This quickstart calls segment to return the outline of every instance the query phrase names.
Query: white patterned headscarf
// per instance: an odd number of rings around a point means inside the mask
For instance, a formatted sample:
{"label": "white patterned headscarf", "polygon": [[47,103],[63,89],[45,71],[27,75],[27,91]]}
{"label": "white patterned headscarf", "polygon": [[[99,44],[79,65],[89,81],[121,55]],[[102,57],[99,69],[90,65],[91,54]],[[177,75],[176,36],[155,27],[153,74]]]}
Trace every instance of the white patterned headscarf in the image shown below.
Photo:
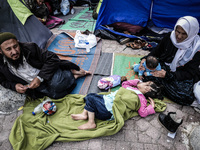
{"label": "white patterned headscarf", "polygon": [[[178,49],[174,58],[170,66],[171,71],[175,72],[177,67],[179,66],[183,66],[184,65],[191,60],[197,51],[200,50],[200,38],[198,34],[199,30],[199,24],[197,19],[191,16],[186,16],[179,18],[170,36],[171,40],[175,47],[179,48]],[[175,32],[176,28],[178,25],[182,27],[184,29],[188,36],[185,40],[179,43],[177,43]]]}

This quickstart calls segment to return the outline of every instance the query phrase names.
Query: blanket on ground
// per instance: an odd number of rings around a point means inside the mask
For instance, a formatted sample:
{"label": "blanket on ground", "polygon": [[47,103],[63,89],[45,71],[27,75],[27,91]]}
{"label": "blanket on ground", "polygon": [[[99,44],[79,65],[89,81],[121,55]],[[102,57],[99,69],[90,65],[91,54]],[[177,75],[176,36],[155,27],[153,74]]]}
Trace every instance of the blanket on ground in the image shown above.
{"label": "blanket on ground", "polygon": [[[53,35],[49,40],[47,46],[48,51],[50,51],[56,53],[59,57],[59,58],[63,60],[67,60],[72,62],[78,65],[82,69],[91,71],[92,73],[95,71],[100,55],[102,44],[99,38],[97,38],[98,43],[97,46],[93,47],[89,53],[87,53],[85,49],[80,48],[76,48],[75,45],[73,37],[75,36],[75,33],[72,32],[68,33],[63,32],[57,35]],[[86,94],[90,85],[93,75],[94,74],[91,75],[82,77],[77,79],[76,82],[77,84],[73,91],[72,90],[71,94]]]}
{"label": "blanket on ground", "polygon": [[[85,103],[84,102],[84,95],[76,94],[71,94],[61,99],[53,100],[57,107],[57,111],[53,116],[48,116],[43,113],[39,113],[34,116],[31,113],[36,106],[45,99],[40,99],[33,101],[27,100],[25,105],[23,114],[18,117],[15,122],[11,131],[9,138],[14,150],[41,150],[46,148],[50,145],[55,141],[80,141],[102,136],[112,135],[118,132],[124,125],[124,121],[128,119],[138,115],[137,111],[140,107],[140,103],[137,94],[130,90],[124,88],[120,88],[115,97],[113,108],[114,120],[104,121],[100,120],[96,120],[97,127],[95,129],[87,130],[78,130],[77,127],[87,122],[86,120],[82,120],[74,121],[70,115],[80,113],[83,111]],[[166,110],[166,104],[159,100],[155,100],[156,108],[155,107],[156,112],[160,112]],[[108,94],[107,92],[100,94]]]}

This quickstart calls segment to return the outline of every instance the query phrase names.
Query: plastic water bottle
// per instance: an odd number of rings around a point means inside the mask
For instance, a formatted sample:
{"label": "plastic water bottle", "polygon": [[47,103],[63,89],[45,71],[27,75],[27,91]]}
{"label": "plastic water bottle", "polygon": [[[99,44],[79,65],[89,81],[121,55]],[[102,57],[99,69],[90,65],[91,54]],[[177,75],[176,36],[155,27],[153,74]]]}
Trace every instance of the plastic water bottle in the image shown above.
{"label": "plastic water bottle", "polygon": [[90,51],[90,47],[89,42],[85,42],[86,46],[86,52],[89,53]]}
{"label": "plastic water bottle", "polygon": [[33,112],[32,113],[34,116],[36,113],[40,113],[42,111],[43,103],[40,103],[39,105],[35,107]]}

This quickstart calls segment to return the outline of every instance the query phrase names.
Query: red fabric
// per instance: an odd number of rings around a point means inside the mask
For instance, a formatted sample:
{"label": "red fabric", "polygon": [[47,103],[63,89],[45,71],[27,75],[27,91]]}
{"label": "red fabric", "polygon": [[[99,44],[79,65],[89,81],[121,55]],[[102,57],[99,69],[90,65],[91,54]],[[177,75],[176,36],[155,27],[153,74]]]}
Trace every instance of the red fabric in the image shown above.
{"label": "red fabric", "polygon": [[49,16],[46,22],[46,26],[50,29],[54,28],[55,26],[60,25],[65,23],[65,20],[59,18],[54,16],[49,15]]}
{"label": "red fabric", "polygon": [[49,15],[50,14],[53,12],[51,7],[49,3],[50,2],[45,2],[45,4],[47,7],[49,11]]}
{"label": "red fabric", "polygon": [[137,25],[133,25],[128,23],[120,22],[116,22],[118,23],[114,23],[110,25],[108,25],[113,27],[117,30],[120,30],[127,31],[132,34],[135,34],[139,32],[144,28],[142,27]]}

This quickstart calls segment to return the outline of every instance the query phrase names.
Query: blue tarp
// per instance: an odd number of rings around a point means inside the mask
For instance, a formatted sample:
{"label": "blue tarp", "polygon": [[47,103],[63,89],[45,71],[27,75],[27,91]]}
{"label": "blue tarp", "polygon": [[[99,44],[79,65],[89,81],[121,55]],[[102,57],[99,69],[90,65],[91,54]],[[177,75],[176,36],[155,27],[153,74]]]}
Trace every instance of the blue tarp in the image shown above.
{"label": "blue tarp", "polygon": [[178,19],[179,18],[185,16],[192,16],[197,18],[200,23],[200,0],[154,0],[153,3],[152,16],[152,20],[155,26],[160,27],[168,28],[173,29],[175,24]]}
{"label": "blue tarp", "polygon": [[[109,30],[101,26],[104,25],[109,25],[118,22],[123,22],[128,23],[134,25],[138,25],[144,27],[148,26],[147,25],[149,20],[152,19],[153,22],[156,27],[173,29],[176,22],[180,17],[188,15],[192,16],[197,18],[200,23],[200,0],[103,0],[98,16],[95,30],[100,29]],[[122,35],[126,35],[126,37],[131,37],[125,34],[120,34]],[[108,31],[110,31],[114,33],[114,31],[110,30]]]}
{"label": "blue tarp", "polygon": [[104,28],[100,25],[107,25],[118,22],[123,22],[128,23],[134,25],[138,25],[144,27],[147,25],[147,21],[149,20],[150,14],[151,4],[151,0],[103,0],[103,2],[100,9],[97,20],[95,30],[99,29],[103,29]]}

